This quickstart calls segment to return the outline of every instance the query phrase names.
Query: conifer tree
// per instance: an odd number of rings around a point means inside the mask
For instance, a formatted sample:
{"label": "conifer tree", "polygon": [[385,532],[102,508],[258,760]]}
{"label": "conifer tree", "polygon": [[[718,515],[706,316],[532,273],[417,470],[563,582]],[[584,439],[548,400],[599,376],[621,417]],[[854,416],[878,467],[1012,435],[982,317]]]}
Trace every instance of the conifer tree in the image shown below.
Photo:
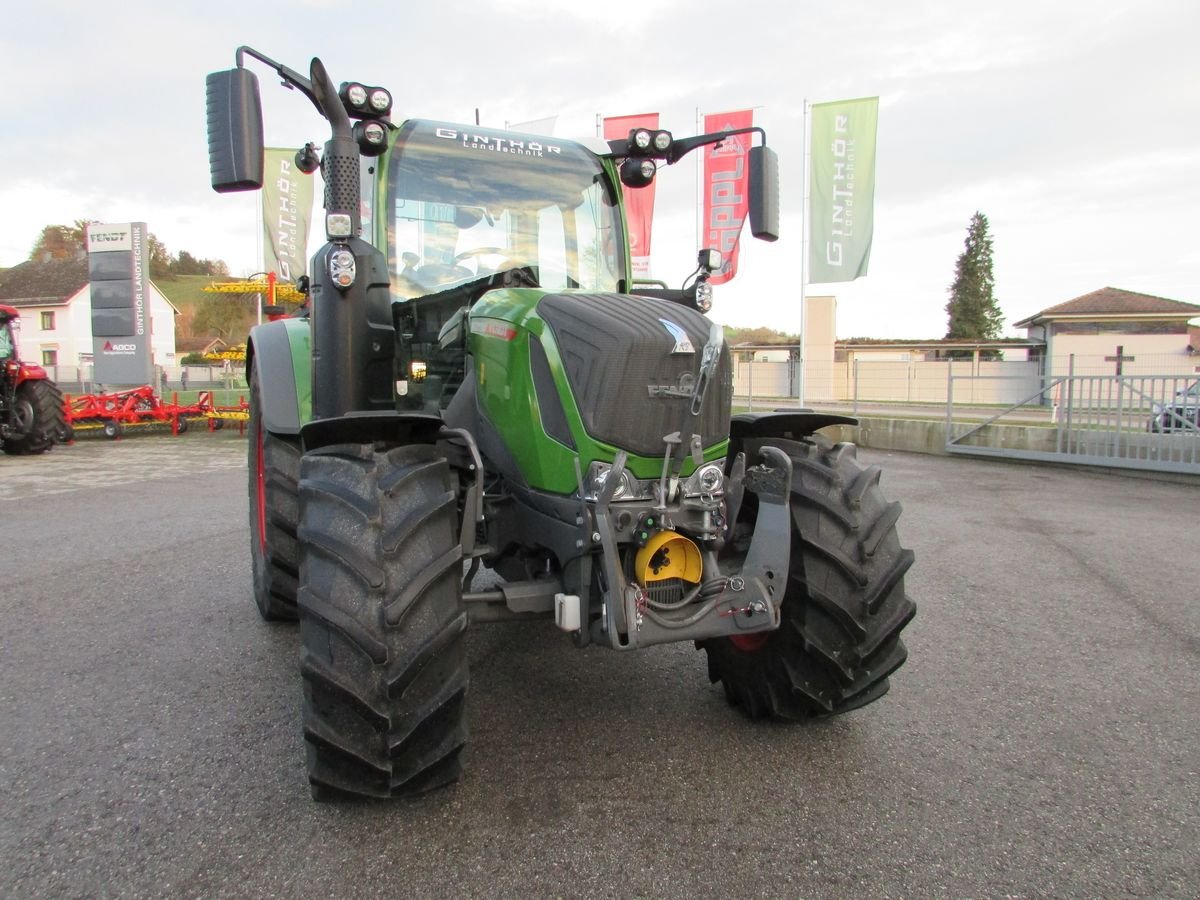
{"label": "conifer tree", "polygon": [[1003,317],[994,295],[992,240],[989,234],[987,217],[977,210],[970,222],[964,248],[957,261],[954,280],[950,288],[950,299],[945,308],[949,317],[946,339],[991,340],[1000,338]]}

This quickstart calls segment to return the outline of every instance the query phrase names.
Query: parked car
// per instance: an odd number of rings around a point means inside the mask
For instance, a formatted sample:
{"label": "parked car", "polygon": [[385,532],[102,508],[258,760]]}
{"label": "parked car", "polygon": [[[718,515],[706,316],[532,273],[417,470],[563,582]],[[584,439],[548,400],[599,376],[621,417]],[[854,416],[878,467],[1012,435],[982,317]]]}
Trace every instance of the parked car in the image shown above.
{"label": "parked car", "polygon": [[1147,429],[1152,432],[1161,432],[1184,431],[1192,433],[1200,433],[1200,378],[1190,384],[1178,390],[1169,404],[1154,403],[1152,407],[1152,415]]}

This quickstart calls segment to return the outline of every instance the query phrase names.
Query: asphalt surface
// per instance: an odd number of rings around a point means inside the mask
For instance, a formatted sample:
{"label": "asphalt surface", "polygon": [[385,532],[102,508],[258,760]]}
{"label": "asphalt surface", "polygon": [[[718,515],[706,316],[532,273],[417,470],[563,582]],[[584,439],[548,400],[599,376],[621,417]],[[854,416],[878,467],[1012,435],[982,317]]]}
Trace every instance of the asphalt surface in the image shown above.
{"label": "asphalt surface", "polygon": [[414,803],[315,805],[305,783],[295,628],[261,623],[250,598],[244,445],[234,432],[82,442],[38,458],[0,458],[0,894],[6,897],[177,896],[1032,897],[1197,896],[1200,837],[1200,488],[1108,474],[864,450],[860,457],[884,467],[883,488],[906,506],[900,536],[918,555],[906,584],[920,611],[905,635],[911,656],[880,703],[810,727],[749,723],[706,681],[703,655],[684,645],[627,654],[575,648],[549,624],[488,626],[471,633],[470,738],[463,781]]}

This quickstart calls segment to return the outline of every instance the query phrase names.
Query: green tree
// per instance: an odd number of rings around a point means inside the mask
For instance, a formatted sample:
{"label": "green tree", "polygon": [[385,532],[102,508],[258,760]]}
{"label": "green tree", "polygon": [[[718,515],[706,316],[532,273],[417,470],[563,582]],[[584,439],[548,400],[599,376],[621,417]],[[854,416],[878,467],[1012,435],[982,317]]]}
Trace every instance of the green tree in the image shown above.
{"label": "green tree", "polygon": [[950,299],[945,308],[950,318],[946,338],[968,340],[994,340],[1000,337],[1003,318],[994,295],[992,240],[989,234],[987,217],[977,210],[970,222],[964,248],[957,261],[954,280],[950,288]]}
{"label": "green tree", "polygon": [[164,243],[157,238],[155,234],[149,233],[147,241],[150,253],[150,273],[152,278],[174,280],[172,272],[172,258]]}
{"label": "green tree", "polygon": [[797,343],[800,339],[798,335],[794,335],[765,326],[749,327],[726,326],[724,329],[725,337],[730,344],[778,344]]}
{"label": "green tree", "polygon": [[180,250],[177,257],[173,262],[171,266],[172,271],[179,275],[198,275],[211,274],[205,271],[201,261],[197,259],[185,250]]}
{"label": "green tree", "polygon": [[38,261],[48,254],[50,260],[72,259],[84,253],[86,248],[86,228],[96,220],[77,219],[71,226],[61,225],[48,225],[43,228],[28,258],[33,261]]}
{"label": "green tree", "polygon": [[231,346],[245,340],[256,318],[256,306],[252,295],[215,294],[206,296],[197,302],[195,315],[192,325],[192,334],[199,336],[204,335],[219,337]]}

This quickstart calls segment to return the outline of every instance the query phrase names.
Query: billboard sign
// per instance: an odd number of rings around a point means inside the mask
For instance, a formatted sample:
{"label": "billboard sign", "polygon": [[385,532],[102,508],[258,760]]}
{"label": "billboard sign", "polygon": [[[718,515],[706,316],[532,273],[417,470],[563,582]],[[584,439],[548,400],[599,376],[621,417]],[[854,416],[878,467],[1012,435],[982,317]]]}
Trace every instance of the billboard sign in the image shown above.
{"label": "billboard sign", "polygon": [[151,329],[148,231],[145,223],[130,223],[111,225],[93,223],[88,226],[87,237],[93,345],[94,379],[104,385],[142,385],[153,382],[153,364],[151,350]]}

